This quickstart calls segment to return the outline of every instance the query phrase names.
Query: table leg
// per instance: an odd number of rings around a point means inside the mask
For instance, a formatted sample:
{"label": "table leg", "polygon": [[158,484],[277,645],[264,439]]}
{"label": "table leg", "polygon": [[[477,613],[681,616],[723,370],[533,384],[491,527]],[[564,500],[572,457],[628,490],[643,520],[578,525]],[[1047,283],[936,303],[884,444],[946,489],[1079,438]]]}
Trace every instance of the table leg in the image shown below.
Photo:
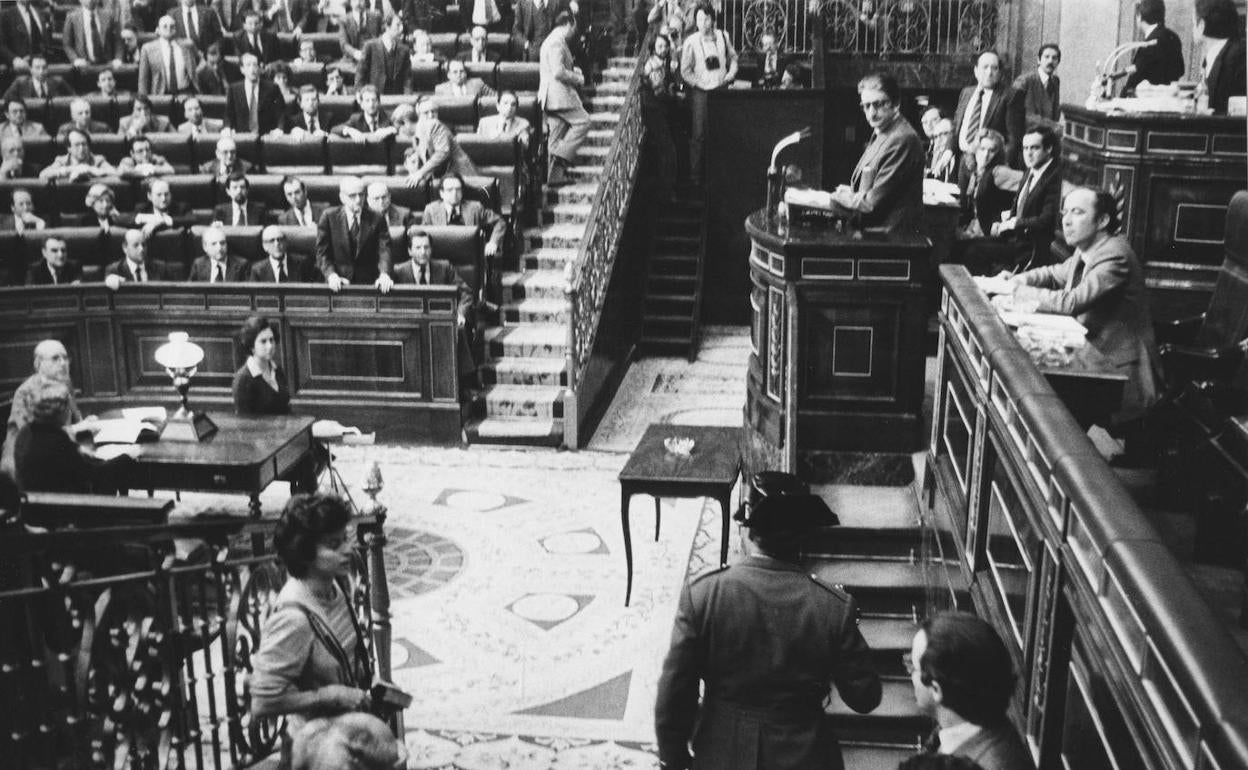
{"label": "table leg", "polygon": [[631,591],[633,580],[633,561],[631,549],[631,537],[629,515],[629,509],[630,493],[622,488],[621,493],[621,516],[625,555],[627,568],[627,581],[625,607],[629,606],[631,598]]}
{"label": "table leg", "polygon": [[655,521],[655,542],[658,542],[660,534],[661,510],[661,500],[657,495],[654,498],[656,518]]}
{"label": "table leg", "polygon": [[[261,517],[261,506],[259,492],[254,492],[250,495],[249,508],[249,512],[250,518],[254,521],[258,521]],[[252,533],[252,550],[253,556],[263,555],[266,551],[264,537],[263,533],[259,532]]]}
{"label": "table leg", "polygon": [[727,566],[728,545],[729,541],[731,495],[731,487],[726,494],[718,499],[721,509],[721,532],[720,567]]}

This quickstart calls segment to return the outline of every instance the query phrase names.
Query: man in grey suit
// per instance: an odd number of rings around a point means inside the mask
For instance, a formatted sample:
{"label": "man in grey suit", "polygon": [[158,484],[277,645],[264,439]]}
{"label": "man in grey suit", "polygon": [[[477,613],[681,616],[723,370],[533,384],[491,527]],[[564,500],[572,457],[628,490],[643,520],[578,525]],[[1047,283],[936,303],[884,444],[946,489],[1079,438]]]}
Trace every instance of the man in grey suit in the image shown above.
{"label": "man in grey suit", "polygon": [[186,41],[200,52],[205,52],[209,46],[221,40],[224,34],[219,17],[214,11],[202,5],[197,4],[196,0],[181,0],[176,6],[170,9],[168,13],[175,21],[175,35],[177,39]]}
{"label": "man in grey suit", "polygon": [[1035,770],[1029,752],[1008,718],[1007,711],[1015,683],[1015,677],[1009,652],[992,626],[982,619],[965,612],[941,612],[926,619],[916,633],[906,662],[919,709],[934,717],[938,726],[927,746],[927,750],[968,758],[987,770]]}
{"label": "man in grey suit", "polygon": [[198,62],[198,56],[194,49],[185,43],[174,39],[175,23],[172,17],[164,16],[157,23],[157,38],[145,44],[140,51],[139,62],[138,93],[142,95],[167,95],[196,92],[195,73]]}
{"label": "man in grey suit", "polygon": [[193,282],[208,282],[212,283],[233,282],[243,282],[248,279],[249,265],[245,259],[228,254],[226,234],[222,227],[214,225],[207,228],[201,236],[203,255],[196,258],[191,265],[189,280]]}
{"label": "man in grey suit", "polygon": [[914,129],[900,113],[898,84],[890,74],[878,73],[868,75],[858,82],[858,90],[862,109],[874,132],[854,171],[849,185],[840,185],[832,194],[833,202],[856,215],[860,227],[881,229],[890,233],[918,234],[922,233],[923,217],[922,189],[925,157],[922,143]]}
{"label": "man in grey suit", "polygon": [[573,66],[573,57],[567,40],[575,31],[575,19],[571,13],[563,11],[556,17],[554,29],[542,44],[540,52],[540,76],[538,100],[545,113],[550,165],[547,183],[553,187],[571,182],[568,169],[573,164],[578,151],[588,134],[590,119],[582,103],[577,89],[585,84],[584,74]]}
{"label": "man in grey suit", "polygon": [[67,13],[63,31],[62,44],[67,60],[77,67],[83,67],[89,64],[103,64],[110,61],[114,67],[121,66],[121,45],[119,24],[116,19],[98,9],[96,0],[80,0],[81,11],[71,11]]}
{"label": "man in grey suit", "polygon": [[334,293],[349,284],[364,285],[371,283],[383,293],[388,293],[392,286],[390,240],[388,227],[384,219],[364,206],[365,188],[363,181],[357,177],[348,177],[340,183],[340,205],[326,210],[319,221],[316,243],[316,263]]}
{"label": "man in grey suit", "polygon": [[382,36],[364,43],[356,80],[357,88],[362,84],[373,84],[377,89],[379,94],[385,95],[410,93],[410,77],[411,73],[410,50],[401,40],[403,29],[402,17],[395,15],[386,22]]}
{"label": "man in grey suit", "polygon": [[465,225],[474,226],[481,230],[487,237],[483,252],[487,258],[492,258],[500,252],[506,230],[506,224],[499,214],[476,201],[463,201],[464,181],[460,175],[451,172],[442,177],[440,188],[440,200],[427,204],[423,212],[422,224],[435,226],[450,225]]}

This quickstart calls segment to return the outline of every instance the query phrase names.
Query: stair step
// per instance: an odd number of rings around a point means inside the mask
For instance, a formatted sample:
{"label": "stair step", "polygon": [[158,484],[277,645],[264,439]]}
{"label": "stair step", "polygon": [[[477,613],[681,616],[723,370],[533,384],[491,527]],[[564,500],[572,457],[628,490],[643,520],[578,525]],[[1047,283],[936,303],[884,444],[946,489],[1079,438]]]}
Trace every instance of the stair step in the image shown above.
{"label": "stair step", "polygon": [[604,78],[603,82],[597,85],[596,90],[596,94],[601,95],[612,95],[625,96],[628,91],[630,83],[630,78],[626,75],[625,77],[608,80]]}
{"label": "stair step", "polygon": [[591,126],[594,124],[602,124],[610,126],[618,123],[620,119],[620,113],[610,110],[590,111],[590,116]]}
{"label": "stair step", "polygon": [[503,317],[507,323],[540,324],[567,324],[569,317],[569,301],[565,298],[530,298],[516,302],[508,303],[502,306]]}
{"label": "stair step", "polygon": [[843,528],[853,526],[898,529],[912,529],[918,525],[920,513],[917,498],[911,485],[900,487],[874,486],[839,484],[812,485],[812,492],[820,495],[839,516]]}
{"label": "stair step", "polygon": [[650,277],[667,276],[695,277],[697,272],[697,257],[689,255],[675,255],[666,254],[652,256],[650,262]]}
{"label": "stair step", "polygon": [[465,427],[465,434],[471,443],[534,446],[558,446],[562,440],[562,420],[526,420],[489,417],[469,422]]}
{"label": "stair step", "polygon": [[487,328],[483,336],[489,355],[494,358],[515,357],[538,358],[555,358],[563,360],[567,354],[568,329],[564,326],[556,325],[531,324],[523,326]]}
{"label": "stair step", "polygon": [[591,203],[596,195],[599,187],[596,182],[580,182],[561,186],[546,188],[546,205],[554,205],[568,203]]}
{"label": "stair step", "polygon": [[577,254],[577,248],[537,248],[528,250],[524,255],[524,266],[526,270],[557,271],[561,274],[567,264],[575,261]]}
{"label": "stair step", "polygon": [[562,419],[564,388],[555,386],[505,385],[493,385],[473,393],[474,402],[483,406],[486,417],[549,420]]}
{"label": "stair step", "polygon": [[610,146],[614,140],[615,132],[607,129],[596,129],[589,131],[587,137],[586,144],[592,146]]}
{"label": "stair step", "polygon": [[526,244],[531,248],[547,248],[574,249],[578,247],[586,227],[585,223],[560,223],[541,227],[527,228],[524,232]]}
{"label": "stair step", "polygon": [[658,236],[663,237],[669,236],[691,238],[699,238],[701,227],[701,219],[681,218],[662,218],[655,224],[655,231]]}
{"label": "stair step", "polygon": [[915,701],[913,686],[909,680],[901,681],[890,679],[883,679],[883,695],[880,705],[868,715],[859,715],[844,703],[837,692],[824,711],[829,714],[838,715],[868,716],[873,719],[890,718],[926,718],[919,710]]}
{"label": "stair step", "polygon": [[543,221],[549,224],[579,224],[583,225],[587,223],[592,213],[592,204],[588,202],[582,203],[562,203],[545,207],[542,212]]}
{"label": "stair step", "polygon": [[[863,617],[860,621],[860,629],[865,639],[873,650],[904,651],[908,652],[911,648],[914,635],[918,627],[908,619]],[[898,662],[901,654],[897,654]]]}
{"label": "stair step", "polygon": [[568,174],[571,178],[585,182],[591,182],[595,184],[601,181],[604,169],[601,165],[583,164],[581,165],[572,166],[567,169]]}
{"label": "stair step", "polygon": [[608,59],[608,68],[622,68],[631,70],[636,65],[637,57],[629,56],[613,56]]}
{"label": "stair step", "polygon": [[651,295],[646,297],[644,305],[643,317],[650,318],[678,317],[692,319],[692,315],[694,303],[694,297],[690,295],[674,295]]}
{"label": "stair step", "polygon": [[593,164],[603,164],[611,149],[610,145],[603,146],[591,145],[586,144],[581,146],[578,150],[578,159]]}
{"label": "stair step", "polygon": [[503,358],[486,362],[482,367],[482,377],[487,385],[521,385],[558,387],[566,385],[566,360],[561,358]]}
{"label": "stair step", "polygon": [[659,252],[665,251],[680,254],[689,254],[696,255],[700,244],[699,237],[690,235],[662,234],[655,237],[654,251]]}
{"label": "stair step", "polygon": [[566,283],[560,270],[527,270],[523,272],[508,272],[503,275],[500,282],[505,302],[525,298],[545,298],[556,299],[564,297]]}
{"label": "stair step", "polygon": [[671,294],[691,294],[695,290],[697,281],[696,275],[691,272],[690,274],[673,274],[653,273],[648,276],[647,291],[648,296]]}

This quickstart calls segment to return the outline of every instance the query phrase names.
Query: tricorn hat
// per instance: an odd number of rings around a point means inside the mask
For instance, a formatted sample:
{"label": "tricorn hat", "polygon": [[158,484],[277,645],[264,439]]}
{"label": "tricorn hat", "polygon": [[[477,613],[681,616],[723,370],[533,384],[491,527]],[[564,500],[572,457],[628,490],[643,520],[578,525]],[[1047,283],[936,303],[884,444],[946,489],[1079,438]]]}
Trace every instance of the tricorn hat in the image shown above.
{"label": "tricorn hat", "polygon": [[737,515],[736,519],[757,532],[774,532],[799,530],[839,525],[839,518],[818,495],[811,494],[807,485],[793,474],[773,471],[763,471],[752,477],[747,503]]}

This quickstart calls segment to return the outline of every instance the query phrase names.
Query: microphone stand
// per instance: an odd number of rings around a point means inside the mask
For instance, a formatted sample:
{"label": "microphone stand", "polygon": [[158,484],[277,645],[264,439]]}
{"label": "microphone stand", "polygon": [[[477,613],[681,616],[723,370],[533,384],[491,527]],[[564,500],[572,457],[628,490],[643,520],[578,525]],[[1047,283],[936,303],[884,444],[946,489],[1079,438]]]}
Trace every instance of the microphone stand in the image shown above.
{"label": "microphone stand", "polygon": [[806,127],[784,137],[774,146],[766,176],[767,185],[766,190],[766,221],[770,225],[775,223],[779,205],[783,200],[783,194],[784,178],[777,161],[780,154],[784,149],[811,137],[813,132],[810,127]]}

